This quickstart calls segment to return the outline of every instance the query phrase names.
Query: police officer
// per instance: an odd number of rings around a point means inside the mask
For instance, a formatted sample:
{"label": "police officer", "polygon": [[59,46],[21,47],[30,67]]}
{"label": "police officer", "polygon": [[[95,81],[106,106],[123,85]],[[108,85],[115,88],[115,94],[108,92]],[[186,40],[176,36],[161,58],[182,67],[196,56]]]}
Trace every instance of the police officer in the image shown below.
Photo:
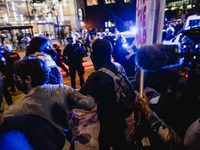
{"label": "police officer", "polygon": [[2,74],[3,80],[4,81],[3,84],[3,95],[8,105],[11,105],[12,104],[12,100],[11,95],[7,88],[6,78],[5,74],[6,76],[7,70],[6,65],[6,61],[5,57],[1,54],[0,55],[0,74]]}
{"label": "police officer", "polygon": [[12,52],[9,46],[10,45],[5,45],[4,48],[4,52],[1,54],[5,57],[6,61],[6,66],[7,70],[6,77],[6,83],[8,83],[11,87],[10,91],[13,92],[17,91],[15,89],[15,85],[13,77],[14,72],[15,74],[13,66],[15,62],[16,61],[20,59],[20,55],[19,57],[18,53]]}
{"label": "police officer", "polygon": [[70,34],[67,36],[67,40],[68,44],[65,48],[63,52],[63,55],[66,56],[66,60],[65,58],[64,62],[69,65],[69,69],[71,78],[71,85],[73,88],[77,88],[75,86],[75,80],[76,72],[77,70],[80,80],[80,85],[81,87],[84,83],[84,68],[82,64],[83,60],[82,61],[83,55],[83,49],[80,48],[79,44],[72,44],[73,42],[73,38],[71,34]]}
{"label": "police officer", "polygon": [[66,73],[66,78],[69,74],[68,69],[64,66],[62,56],[61,58],[62,53],[61,49],[59,47],[59,43],[57,42],[53,44],[53,47],[57,54],[56,57],[56,64],[63,69]]}
{"label": "police officer", "polygon": [[91,40],[90,34],[88,33],[87,29],[84,29],[84,39],[85,51],[88,52],[88,48],[91,50],[90,42]]}

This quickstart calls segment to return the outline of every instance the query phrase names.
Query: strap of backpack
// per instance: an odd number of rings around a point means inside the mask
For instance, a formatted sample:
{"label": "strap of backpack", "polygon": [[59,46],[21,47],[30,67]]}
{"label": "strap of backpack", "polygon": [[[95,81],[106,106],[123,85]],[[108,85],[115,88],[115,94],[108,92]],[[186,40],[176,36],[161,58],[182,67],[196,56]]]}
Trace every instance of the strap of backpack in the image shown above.
{"label": "strap of backpack", "polygon": [[115,77],[115,73],[108,69],[103,67],[104,68],[102,68],[97,71],[101,71],[109,75],[114,78]]}

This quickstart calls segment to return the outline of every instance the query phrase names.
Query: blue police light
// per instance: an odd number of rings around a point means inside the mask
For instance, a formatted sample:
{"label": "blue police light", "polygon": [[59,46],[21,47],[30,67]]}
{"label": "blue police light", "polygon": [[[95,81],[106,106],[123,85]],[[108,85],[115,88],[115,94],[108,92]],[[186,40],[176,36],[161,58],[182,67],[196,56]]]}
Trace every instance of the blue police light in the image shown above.
{"label": "blue police light", "polygon": [[3,57],[1,57],[1,61],[4,62],[7,60]]}
{"label": "blue police light", "polygon": [[199,43],[195,45],[195,51],[200,52],[200,43]]}
{"label": "blue police light", "polygon": [[128,48],[128,43],[125,43],[121,46],[123,46],[123,48]]}
{"label": "blue police light", "polygon": [[136,34],[138,32],[138,28],[136,27],[132,27],[130,30],[131,33]]}

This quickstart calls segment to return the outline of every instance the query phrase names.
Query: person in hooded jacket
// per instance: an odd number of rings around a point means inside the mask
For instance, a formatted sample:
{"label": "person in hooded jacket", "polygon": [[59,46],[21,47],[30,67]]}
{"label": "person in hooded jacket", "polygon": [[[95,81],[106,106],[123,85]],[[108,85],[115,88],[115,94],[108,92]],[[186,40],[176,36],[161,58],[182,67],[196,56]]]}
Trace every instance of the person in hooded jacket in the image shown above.
{"label": "person in hooded jacket", "polygon": [[[110,70],[115,73],[117,73],[117,68],[114,63],[111,62],[111,56],[112,46],[110,42],[104,39],[96,39],[92,46],[91,57],[95,70],[88,78],[85,83],[81,88],[79,92],[85,95],[90,95],[94,97],[95,101],[97,104],[97,109],[98,119],[100,123],[100,130],[98,139],[99,145],[99,150],[110,150],[110,147],[113,147],[114,150],[128,150],[130,149],[126,140],[125,135],[125,128],[127,128],[127,125],[125,119],[119,116],[111,110],[111,105],[112,101],[116,100],[116,90],[115,92],[113,77],[110,76],[104,72],[98,70],[104,67]],[[119,64],[122,72],[125,76],[126,74],[122,66]]]}

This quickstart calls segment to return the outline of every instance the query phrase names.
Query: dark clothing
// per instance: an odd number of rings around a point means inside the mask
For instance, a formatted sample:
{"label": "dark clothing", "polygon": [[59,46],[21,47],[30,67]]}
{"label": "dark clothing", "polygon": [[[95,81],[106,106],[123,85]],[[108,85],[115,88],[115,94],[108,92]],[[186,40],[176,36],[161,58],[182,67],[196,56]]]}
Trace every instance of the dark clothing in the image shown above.
{"label": "dark clothing", "polygon": [[[56,64],[60,67],[66,72],[66,76],[70,75],[69,74],[69,73],[66,67],[64,66],[62,57],[58,55],[56,55]],[[62,53],[61,49],[57,48],[56,47],[56,52],[61,55],[62,55]]]}
{"label": "dark clothing", "polygon": [[84,46],[85,44],[85,51],[88,52],[88,47],[91,51],[90,40],[90,35],[91,34],[87,33],[85,35],[84,42],[85,40]]}
{"label": "dark clothing", "polygon": [[90,32],[91,40],[93,40],[94,29],[91,29]]}
{"label": "dark clothing", "polygon": [[18,53],[10,52],[6,52],[2,54],[6,59],[6,65],[8,69],[8,71],[14,73],[14,69],[13,66],[15,62],[16,61],[20,59],[20,55],[19,57]]}
{"label": "dark clothing", "polygon": [[77,70],[80,80],[80,85],[81,87],[84,83],[84,68],[82,64],[83,60],[82,61],[83,56],[84,52],[83,54],[83,49],[80,48],[78,44],[73,44],[75,45],[69,44],[65,47],[63,54],[63,55],[67,57],[67,58],[64,62],[69,65],[70,74],[71,78],[71,85],[74,89],[75,87],[75,80],[76,72]]}
{"label": "dark clothing", "polygon": [[7,85],[11,86],[11,91],[15,91],[15,83],[13,78],[13,74],[15,73],[13,66],[16,61],[20,59],[20,57],[17,53],[11,52],[7,52],[2,55],[6,58],[6,64],[7,72],[6,75],[5,73],[6,79],[5,81]]}
{"label": "dark clothing", "polygon": [[[191,124],[200,117],[200,110],[199,108],[200,104],[199,93],[198,88],[199,90],[199,85],[193,85],[189,82],[191,81],[186,81],[179,85],[176,89],[169,93],[165,95],[161,95],[159,102],[161,102],[160,109],[158,116],[169,126],[173,129],[179,137],[183,140],[186,131]],[[170,107],[170,112],[169,110]]]}
{"label": "dark clothing", "polygon": [[[88,78],[86,82],[82,87],[79,92],[85,95],[89,95],[93,96],[97,104],[97,110],[98,118],[100,123],[99,144],[99,148],[103,150],[109,150],[111,145],[114,149],[129,149],[127,143],[126,144],[125,134],[124,130],[127,126],[126,122],[124,118],[120,118],[113,113],[110,108],[112,102],[115,97],[116,92],[115,91],[113,78],[107,74],[103,72],[99,71],[92,73]],[[111,63],[107,64],[98,66],[99,67],[94,69],[97,70],[103,67],[107,68],[112,71],[116,73],[117,69],[115,65]]]}
{"label": "dark clothing", "polygon": [[[61,150],[63,147],[65,143],[65,138],[61,132],[52,124],[47,120],[41,117],[34,115],[21,115],[23,116],[8,117],[4,118],[4,122],[3,123],[0,127],[0,149],[17,149],[17,147],[20,149],[29,149],[42,150],[46,149],[51,150]],[[6,145],[4,144],[7,143]]]}
{"label": "dark clothing", "polygon": [[61,29],[60,34],[60,41],[61,45],[63,40],[63,43],[65,43],[64,38],[64,31],[65,30]]}
{"label": "dark clothing", "polygon": [[[7,79],[3,78],[4,82],[3,83],[3,96],[4,96],[6,101],[8,105],[11,105],[12,104],[12,100],[11,95],[7,88],[6,80]],[[4,75],[2,76],[6,75],[7,72],[6,63],[5,61],[7,60],[3,57],[4,56],[0,54],[0,72]]]}
{"label": "dark clothing", "polygon": [[126,64],[125,66],[127,60],[126,55],[129,55],[129,52],[124,48],[123,47],[123,43],[119,42],[117,42],[116,45],[113,46],[112,57],[114,58],[115,62],[116,62],[120,63],[125,69]]}
{"label": "dark clothing", "polygon": [[[144,87],[149,86],[150,86],[157,90],[158,89],[161,94],[158,104],[151,104],[152,110],[155,111],[159,118],[163,120],[167,126],[171,128],[173,131],[171,133],[167,131],[166,127],[159,127],[159,126],[155,129],[151,128],[153,127],[152,125],[148,128],[156,132],[157,132],[161,129],[162,129],[166,130],[164,131],[166,132],[160,131],[160,133],[165,133],[161,135],[167,134],[164,137],[168,140],[163,140],[164,144],[174,147],[173,149],[184,149],[177,146],[182,146],[180,140],[183,141],[184,139],[185,133],[189,126],[196,120],[200,117],[200,112],[199,107],[200,103],[199,94],[199,86],[197,83],[193,83],[189,81],[189,80],[182,76],[175,80],[172,80],[173,76],[172,78],[168,73],[168,77],[167,79],[167,74],[164,78],[164,74],[157,76],[162,72],[156,71],[158,72],[150,73],[145,73],[145,82]],[[162,83],[170,83],[171,80],[176,85],[177,85],[171,92],[167,92],[167,85]],[[159,149],[157,143],[162,143],[155,140],[155,137],[154,140],[154,146],[156,146],[152,149]],[[144,131],[144,128],[141,128],[141,131]],[[175,137],[177,136],[178,138]]]}
{"label": "dark clothing", "polygon": [[30,58],[37,58],[42,60],[46,63],[48,67],[50,72],[49,73],[50,80],[49,83],[52,84],[62,84],[63,82],[63,78],[61,73],[57,65],[56,64],[56,63],[52,58],[51,56],[44,52],[36,52],[33,54],[31,54],[27,57]]}

